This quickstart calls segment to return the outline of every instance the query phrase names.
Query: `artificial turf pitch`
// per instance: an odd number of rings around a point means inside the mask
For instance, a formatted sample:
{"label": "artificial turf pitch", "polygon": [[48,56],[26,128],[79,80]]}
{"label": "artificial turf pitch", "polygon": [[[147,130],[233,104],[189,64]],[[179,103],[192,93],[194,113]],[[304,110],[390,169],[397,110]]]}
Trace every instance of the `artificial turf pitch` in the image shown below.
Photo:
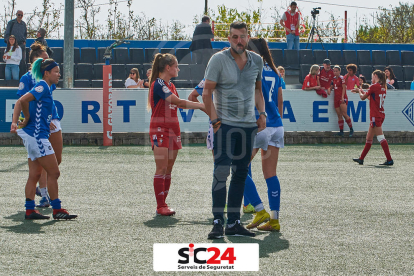
{"label": "artificial turf pitch", "polygon": [[[231,237],[216,241],[207,240],[207,234],[212,228],[211,202],[212,156],[210,151],[201,146],[185,147],[180,151],[172,175],[172,183],[167,203],[177,211],[176,217],[155,217],[155,198],[152,184],[155,167],[150,147],[64,147],[59,183],[59,192],[63,207],[80,216],[75,221],[24,221],[24,189],[28,174],[26,155],[24,147],[0,147],[0,275],[153,275],[152,248],[154,243],[206,243],[215,242],[238,243],[258,243],[260,247],[260,272],[219,272],[235,275],[414,275],[414,145],[391,145],[390,150],[396,165],[390,167],[379,167],[385,158],[380,145],[375,143],[362,166],[351,161],[362,152],[363,145],[333,145],[287,146],[280,151],[278,173],[281,184],[281,233],[256,232],[256,238]],[[261,164],[258,156],[253,162],[253,177],[267,209],[267,188],[261,172]],[[241,221],[246,224],[252,220],[253,214],[244,214]],[[41,213],[51,215],[51,208],[40,210]],[[190,275],[206,274],[211,272],[186,272]]]}

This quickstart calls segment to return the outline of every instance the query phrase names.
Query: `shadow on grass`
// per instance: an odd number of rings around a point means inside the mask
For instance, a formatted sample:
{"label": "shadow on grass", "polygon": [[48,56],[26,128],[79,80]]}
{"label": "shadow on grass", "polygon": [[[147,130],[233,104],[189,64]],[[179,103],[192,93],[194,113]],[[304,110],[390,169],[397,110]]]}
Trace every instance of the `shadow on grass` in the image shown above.
{"label": "shadow on grass", "polygon": [[26,160],[25,162],[19,163],[7,169],[1,169],[0,172],[11,172],[16,170],[28,164]]}
{"label": "shadow on grass", "polygon": [[[6,229],[7,231],[12,232],[19,234],[28,234],[41,233],[45,233],[45,232],[42,228],[52,225],[58,221],[54,220],[28,220],[24,219],[25,213],[24,211],[21,211],[16,214],[6,217],[3,218],[11,220],[14,222],[19,222],[22,224],[10,226],[0,226],[0,228]],[[43,223],[40,222],[43,221],[47,221]]]}
{"label": "shadow on grass", "polygon": [[[259,258],[265,258],[269,257],[269,254],[288,249],[289,247],[289,241],[280,237],[283,235],[279,232],[263,232],[253,231],[256,233],[256,237],[249,237],[227,236],[224,237],[231,243],[255,243],[259,244]],[[229,243],[224,239],[217,239],[212,241],[212,243]],[[256,238],[263,235],[268,235],[262,240]]]}
{"label": "shadow on grass", "polygon": [[366,165],[361,168],[372,168],[387,169],[393,169],[392,166],[376,165]]}
{"label": "shadow on grass", "polygon": [[179,220],[171,216],[156,216],[152,219],[144,222],[144,225],[151,228],[170,228],[175,227],[175,226],[179,221]]}

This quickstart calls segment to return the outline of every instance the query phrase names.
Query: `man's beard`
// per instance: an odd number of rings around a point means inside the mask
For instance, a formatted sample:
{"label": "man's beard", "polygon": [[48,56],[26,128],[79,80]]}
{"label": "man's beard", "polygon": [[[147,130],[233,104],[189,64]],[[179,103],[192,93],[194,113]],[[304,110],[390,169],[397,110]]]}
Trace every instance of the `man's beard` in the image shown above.
{"label": "man's beard", "polygon": [[[232,47],[233,51],[240,55],[244,53],[246,49],[243,45],[237,44],[239,45],[237,45],[234,47]],[[240,46],[239,48],[236,46]]]}

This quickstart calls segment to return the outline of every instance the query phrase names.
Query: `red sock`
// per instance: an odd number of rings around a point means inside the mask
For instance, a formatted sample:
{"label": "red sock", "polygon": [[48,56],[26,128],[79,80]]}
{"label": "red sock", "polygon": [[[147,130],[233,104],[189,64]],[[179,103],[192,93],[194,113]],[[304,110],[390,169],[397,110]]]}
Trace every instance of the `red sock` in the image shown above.
{"label": "red sock", "polygon": [[164,187],[164,203],[166,199],[168,194],[171,183],[171,174],[167,174],[166,176],[165,174]]}
{"label": "red sock", "polygon": [[381,144],[382,147],[384,152],[387,159],[387,161],[393,160],[392,159],[390,153],[388,144],[386,139],[385,139],[383,140],[382,140],[380,144]]}
{"label": "red sock", "polygon": [[359,159],[362,160],[364,160],[365,157],[369,151],[373,142],[373,140],[366,140],[366,143],[364,148]]}
{"label": "red sock", "polygon": [[338,120],[339,129],[342,131],[343,131],[344,125],[344,120]]}
{"label": "red sock", "polygon": [[164,196],[164,175],[154,175],[154,190],[157,203],[157,209],[164,206],[165,205]]}
{"label": "red sock", "polygon": [[350,117],[347,121],[346,119],[346,123],[348,124],[349,128],[352,128],[352,122]]}

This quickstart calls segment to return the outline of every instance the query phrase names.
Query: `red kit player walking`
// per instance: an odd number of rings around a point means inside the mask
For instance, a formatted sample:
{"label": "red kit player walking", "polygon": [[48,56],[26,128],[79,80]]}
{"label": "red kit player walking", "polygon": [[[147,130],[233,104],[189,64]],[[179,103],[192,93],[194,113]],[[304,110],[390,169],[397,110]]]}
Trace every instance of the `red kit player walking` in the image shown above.
{"label": "red kit player walking", "polygon": [[333,78],[331,86],[328,90],[328,93],[330,96],[332,88],[334,91],[334,107],[338,117],[338,123],[340,131],[337,136],[343,136],[344,134],[343,130],[344,126],[344,122],[343,118],[344,118],[350,129],[349,137],[352,137],[354,131],[352,125],[351,118],[348,116],[347,111],[348,98],[346,92],[346,86],[344,77],[340,75],[341,69],[340,67],[336,65],[333,70],[334,74],[334,78]]}
{"label": "red kit player walking", "polygon": [[154,59],[150,81],[150,88],[148,98],[148,109],[152,111],[149,132],[156,165],[156,169],[154,177],[154,188],[157,204],[157,215],[170,216],[175,214],[174,210],[168,207],[165,201],[168,194],[171,182],[171,172],[177,156],[178,150],[182,148],[181,143],[180,128],[177,113],[177,108],[198,109],[204,109],[204,104],[180,99],[173,83],[170,82],[171,78],[177,77],[179,71],[177,59],[172,54],[157,54]]}
{"label": "red kit player walking", "polygon": [[384,103],[386,96],[386,90],[387,90],[385,73],[379,70],[375,70],[372,75],[372,84],[366,94],[362,89],[356,89],[353,91],[358,91],[362,100],[369,98],[370,102],[370,126],[366,138],[366,143],[362,153],[360,157],[353,160],[363,166],[364,159],[371,147],[373,140],[374,135],[376,135],[378,140],[380,143],[387,159],[382,165],[390,166],[394,164],[390,154],[389,147],[382,130],[382,125],[385,118]]}

